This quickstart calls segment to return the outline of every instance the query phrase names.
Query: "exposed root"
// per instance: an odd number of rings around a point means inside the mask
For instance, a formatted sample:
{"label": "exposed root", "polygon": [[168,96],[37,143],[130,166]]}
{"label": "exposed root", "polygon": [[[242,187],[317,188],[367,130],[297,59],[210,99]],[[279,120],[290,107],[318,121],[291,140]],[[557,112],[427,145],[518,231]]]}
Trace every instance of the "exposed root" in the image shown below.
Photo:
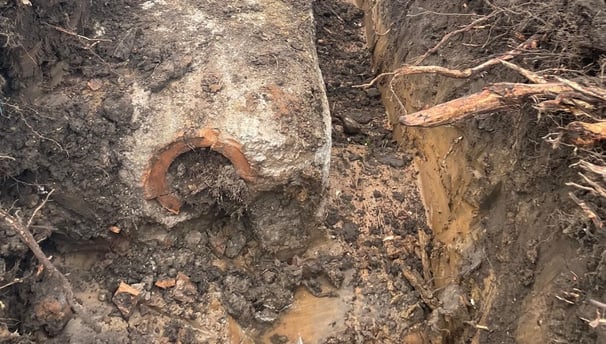
{"label": "exposed root", "polygon": [[431,108],[400,117],[400,123],[407,126],[412,126],[431,127],[454,123],[466,118],[507,108],[529,97],[540,95],[555,94],[572,90],[567,86],[560,83],[553,83],[533,85],[516,83],[499,83],[491,86],[480,92],[431,107]]}
{"label": "exposed root", "polygon": [[425,287],[426,283],[421,275],[416,271],[406,266],[402,267],[402,274],[410,284],[419,294],[424,303],[433,310],[439,307],[439,301],[434,296],[432,292]]}
{"label": "exposed root", "polygon": [[76,33],[60,27],[44,22],[42,23],[60,32],[76,37],[80,39],[83,39],[87,41],[93,42],[93,44],[95,44],[99,42],[111,42],[111,40],[109,39],[95,39],[80,35]]}
{"label": "exposed root", "polygon": [[[65,152],[66,155],[69,159],[69,152],[57,141],[41,134],[27,121],[25,114],[25,110],[16,105],[8,103],[1,104],[12,109],[15,113],[19,114],[21,120],[22,120],[26,127],[28,127],[34,135],[43,140],[51,142],[57,146],[61,151]],[[39,116],[41,115],[35,110],[29,107],[28,110]]]}
{"label": "exposed root", "polygon": [[603,222],[596,212],[593,206],[590,205],[586,202],[580,199],[573,194],[575,193],[569,192],[569,196],[583,211],[586,215],[594,224],[597,229],[602,229],[603,227]]}
{"label": "exposed root", "polygon": [[475,28],[480,24],[495,16],[501,12],[501,10],[494,11],[486,16],[484,16],[473,21],[469,24],[462,28],[450,32],[443,36],[441,40],[437,44],[422,55],[417,58],[413,59],[413,65],[418,65],[424,61],[428,56],[436,52],[442,46],[453,36],[457,34],[466,32],[471,30]]}
{"label": "exposed root", "polygon": [[[418,66],[426,57],[435,52],[454,34],[470,30],[480,22],[489,18],[481,17],[462,29],[453,31],[444,35],[438,44],[410,64],[405,65],[391,72],[380,74],[368,83],[356,87],[371,87],[385,76],[390,76],[389,89],[396,98],[404,114],[399,119],[400,124],[407,126],[432,127],[451,124],[467,118],[508,109],[522,103],[534,102],[534,106],[540,113],[567,113],[583,119],[568,123],[559,134],[546,136],[546,140],[556,148],[561,144],[590,149],[606,141],[606,122],[602,119],[606,105],[606,89],[597,85],[585,85],[556,75],[546,76],[529,70],[508,61],[525,52],[537,49],[539,40],[546,39],[541,35],[533,35],[515,49],[470,68],[460,70],[436,66]],[[393,84],[396,78],[418,74],[435,74],[447,77],[463,79],[472,77],[497,64],[503,65],[528,79],[533,84],[501,82],[490,85],[480,92],[454,99],[408,115],[403,103],[397,97]],[[589,176],[579,174],[586,185],[571,182],[566,184],[581,190],[586,191],[595,197],[606,198],[606,187],[602,186],[606,181],[602,172],[606,167],[584,162],[582,166],[594,173],[602,175],[602,181],[597,181]],[[570,193],[571,198],[593,222],[596,228],[603,229],[603,223],[598,211],[587,202]],[[490,16],[505,10],[495,6]]]}
{"label": "exposed root", "polygon": [[531,81],[538,84],[547,83],[547,80],[541,76],[540,76],[536,73],[509,62],[501,59],[500,63],[505,66],[517,72]]}
{"label": "exposed root", "polygon": [[[584,319],[588,324],[591,328],[596,328],[602,325],[606,325],[606,318],[604,318],[604,314],[603,313],[605,309],[606,311],[606,304],[603,303],[599,301],[593,299],[589,299],[588,302],[594,306],[598,308],[597,310],[596,308],[596,318],[592,320]],[[601,309],[602,311],[599,310]]]}
{"label": "exposed root", "polygon": [[606,310],[606,304],[602,302],[593,299],[589,299],[588,302],[593,305],[595,306]]}
{"label": "exposed root", "polygon": [[585,170],[602,176],[603,179],[606,180],[606,166],[601,166],[588,162],[584,160],[581,160],[578,164],[579,166]]}
{"label": "exposed root", "polygon": [[65,294],[66,299],[69,305],[76,314],[96,332],[100,332],[101,328],[93,319],[85,308],[76,300],[69,280],[59,271],[45,254],[40,247],[29,229],[35,216],[44,206],[52,193],[51,190],[46,196],[44,200],[35,210],[25,225],[22,220],[18,216],[9,214],[6,210],[0,208],[0,218],[10,229],[14,231],[29,248],[38,260],[51,275],[60,281]]}
{"label": "exposed root", "polygon": [[536,49],[540,36],[534,35],[517,47],[497,57],[490,59],[483,63],[474,67],[461,70],[451,69],[438,66],[418,66],[432,50],[439,48],[439,44],[430,50],[416,61],[411,64],[407,64],[397,69],[392,72],[382,73],[370,81],[369,83],[356,86],[353,87],[367,88],[372,86],[381,79],[386,76],[393,76],[393,78],[409,75],[420,74],[437,74],[454,78],[467,78],[476,75],[492,66],[500,64],[503,61],[510,60],[526,51],[530,49]]}

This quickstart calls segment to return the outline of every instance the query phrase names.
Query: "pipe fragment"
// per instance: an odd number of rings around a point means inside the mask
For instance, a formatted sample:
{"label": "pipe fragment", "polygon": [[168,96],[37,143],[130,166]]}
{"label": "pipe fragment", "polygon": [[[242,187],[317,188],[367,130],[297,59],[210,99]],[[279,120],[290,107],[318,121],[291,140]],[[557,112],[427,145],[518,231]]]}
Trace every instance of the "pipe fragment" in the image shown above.
{"label": "pipe fragment", "polygon": [[226,157],[233,165],[239,177],[248,182],[253,182],[255,178],[254,174],[250,165],[242,150],[242,145],[234,139],[223,137],[218,129],[210,128],[205,128],[192,132],[180,132],[177,136],[174,141],[163,147],[155,154],[150,158],[148,168],[144,171],[143,182],[144,197],[147,201],[155,199],[163,208],[174,214],[179,214],[181,208],[183,203],[169,188],[166,175],[171,165],[176,158],[183,154],[196,148],[208,148]]}

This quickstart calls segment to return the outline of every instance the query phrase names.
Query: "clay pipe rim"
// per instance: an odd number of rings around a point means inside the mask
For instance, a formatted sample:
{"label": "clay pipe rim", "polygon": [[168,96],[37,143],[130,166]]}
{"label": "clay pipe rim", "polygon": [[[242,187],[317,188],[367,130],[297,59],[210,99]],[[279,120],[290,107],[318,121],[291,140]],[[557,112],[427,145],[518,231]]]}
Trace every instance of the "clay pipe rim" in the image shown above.
{"label": "clay pipe rim", "polygon": [[177,157],[196,148],[208,148],[225,156],[233,165],[239,177],[248,182],[253,182],[255,178],[251,166],[242,151],[242,145],[238,142],[232,139],[221,137],[220,131],[216,129],[205,128],[192,133],[180,133],[174,141],[163,147],[150,159],[149,166],[146,170],[143,176],[143,189],[145,199],[149,200],[156,199],[162,207],[175,214],[178,214],[182,205],[182,201],[172,193],[168,185],[166,175],[171,165]]}

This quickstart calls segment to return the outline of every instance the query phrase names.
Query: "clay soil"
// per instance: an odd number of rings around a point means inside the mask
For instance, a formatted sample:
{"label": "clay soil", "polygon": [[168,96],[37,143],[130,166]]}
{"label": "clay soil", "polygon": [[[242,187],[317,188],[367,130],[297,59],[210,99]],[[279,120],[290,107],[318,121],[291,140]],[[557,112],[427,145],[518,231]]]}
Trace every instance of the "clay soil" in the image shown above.
{"label": "clay soil", "polygon": [[[161,87],[188,70],[173,50],[158,50],[140,34],[154,24],[137,13],[143,1],[88,2],[80,1],[65,3],[32,1],[33,7],[0,0],[0,46],[3,96],[0,111],[0,205],[26,220],[51,190],[55,190],[30,227],[46,254],[69,279],[78,300],[91,312],[91,320],[35,307],[56,293],[60,284],[39,271],[39,263],[8,227],[0,225],[0,343],[424,343],[435,337],[436,328],[457,330],[442,337],[446,343],[464,343],[480,332],[483,343],[512,343],[516,321],[523,316],[513,304],[527,295],[539,265],[566,250],[568,258],[578,252],[577,260],[557,263],[574,265],[587,274],[553,274],[554,293],[580,291],[602,297],[605,268],[598,238],[573,229],[585,223],[564,211],[541,215],[536,208],[508,209],[519,200],[570,205],[556,188],[569,178],[567,151],[529,161],[519,188],[541,178],[554,178],[509,202],[500,203],[501,186],[482,200],[486,221],[516,222],[520,218],[530,218],[524,229],[541,224],[540,235],[529,239],[517,230],[487,235],[492,252],[479,251],[468,263],[469,270],[458,279],[463,289],[481,278],[486,264],[499,264],[504,281],[516,281],[491,309],[489,318],[457,288],[435,290],[429,260],[441,248],[431,246],[432,237],[417,185],[418,172],[412,161],[422,155],[396,142],[377,88],[353,88],[376,76],[364,34],[364,13],[349,3],[322,0],[315,2],[317,49],[332,114],[333,148],[325,218],[312,236],[308,250],[284,261],[264,252],[239,211],[247,192],[224,159],[207,151],[194,151],[180,157],[170,168],[170,181],[191,207],[204,203],[216,210],[167,230],[144,219],[129,219],[129,196],[119,182],[121,137],[135,130],[128,117],[133,111],[124,105],[120,73],[124,65],[150,72],[150,87]],[[593,308],[573,308],[553,296],[551,302],[533,306],[536,314],[547,314],[545,327],[563,342],[596,343],[605,339],[598,329],[589,329],[579,316],[592,317]],[[124,312],[116,306],[129,304],[113,294],[122,281],[138,289],[137,305]],[[225,16],[256,9],[238,1],[202,2]],[[212,171],[225,171],[225,179],[201,187],[201,158],[213,162]],[[101,110],[93,115],[81,105],[92,98],[98,87],[109,88],[114,96],[99,100]],[[170,73],[151,76],[158,65],[169,57],[176,62]],[[112,233],[98,223],[123,223],[122,233]],[[90,18],[102,18],[104,30],[97,40],[85,39],[100,34]],[[520,147],[531,156],[541,151],[529,140]],[[507,245],[516,244],[508,254],[498,258],[496,245]],[[490,332],[475,326],[486,320],[499,331]],[[96,321],[104,330],[97,334],[84,320]],[[157,281],[176,281],[174,286],[159,288]],[[550,235],[549,225],[569,235]],[[539,136],[545,128],[540,127],[527,136]]]}

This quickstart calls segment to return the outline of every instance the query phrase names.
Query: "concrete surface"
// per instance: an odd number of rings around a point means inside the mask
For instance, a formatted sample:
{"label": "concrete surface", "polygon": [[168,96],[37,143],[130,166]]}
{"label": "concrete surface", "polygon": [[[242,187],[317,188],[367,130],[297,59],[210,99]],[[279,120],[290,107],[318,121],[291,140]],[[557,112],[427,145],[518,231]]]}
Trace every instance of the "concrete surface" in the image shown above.
{"label": "concrete surface", "polygon": [[[149,1],[140,5],[149,12],[150,26],[142,35],[153,35],[155,46],[145,48],[166,51],[166,57],[155,69],[149,79],[135,73],[130,76],[130,97],[135,108],[131,121],[142,124],[128,142],[131,150],[127,152],[122,177],[140,194],[142,214],[169,227],[199,215],[201,211],[170,211],[161,206],[154,195],[146,195],[141,191],[151,168],[164,149],[185,136],[194,139],[199,131],[213,130],[225,141],[232,142],[241,152],[250,168],[250,178],[246,178],[251,197],[247,206],[252,227],[265,248],[276,253],[304,247],[308,231],[314,227],[312,219],[321,208],[322,193],[327,184],[331,142],[329,112],[322,77],[318,67],[314,41],[314,25],[310,2],[265,0],[236,2],[237,6],[225,5],[199,5],[194,1],[175,0],[171,1]],[[204,146],[224,154],[209,145]]]}

